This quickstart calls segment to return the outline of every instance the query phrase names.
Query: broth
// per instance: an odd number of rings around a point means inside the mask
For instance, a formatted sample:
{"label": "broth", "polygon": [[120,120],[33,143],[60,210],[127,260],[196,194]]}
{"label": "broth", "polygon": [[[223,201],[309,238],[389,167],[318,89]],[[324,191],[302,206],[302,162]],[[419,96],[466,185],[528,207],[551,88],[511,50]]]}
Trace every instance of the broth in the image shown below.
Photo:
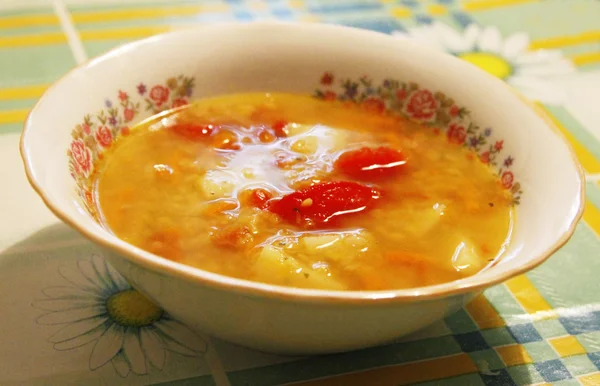
{"label": "broth", "polygon": [[496,175],[472,152],[452,142],[438,131],[384,112],[376,106],[365,106],[284,93],[256,93],[231,95],[200,100],[181,109],[155,117],[132,129],[129,135],[118,139],[96,166],[95,183],[96,202],[104,225],[125,241],[163,257],[212,272],[255,281],[297,287],[343,290],[375,290],[409,288],[442,283],[475,274],[501,255],[511,236],[513,210],[511,193],[503,189]]}

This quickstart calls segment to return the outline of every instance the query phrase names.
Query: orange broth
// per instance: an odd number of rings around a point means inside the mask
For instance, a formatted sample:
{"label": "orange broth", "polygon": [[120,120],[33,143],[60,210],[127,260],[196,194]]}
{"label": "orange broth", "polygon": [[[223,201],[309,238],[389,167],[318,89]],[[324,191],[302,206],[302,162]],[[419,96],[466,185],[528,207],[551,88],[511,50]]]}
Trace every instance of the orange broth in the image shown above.
{"label": "orange broth", "polygon": [[103,224],[125,241],[163,257],[206,270],[243,279],[295,287],[343,290],[375,290],[409,288],[443,283],[477,273],[501,255],[510,238],[513,221],[512,198],[489,167],[483,164],[474,153],[450,141],[438,131],[365,106],[284,93],[230,95],[202,100],[178,110],[152,118],[133,129],[128,136],[120,138],[96,166],[95,184],[96,200]]}

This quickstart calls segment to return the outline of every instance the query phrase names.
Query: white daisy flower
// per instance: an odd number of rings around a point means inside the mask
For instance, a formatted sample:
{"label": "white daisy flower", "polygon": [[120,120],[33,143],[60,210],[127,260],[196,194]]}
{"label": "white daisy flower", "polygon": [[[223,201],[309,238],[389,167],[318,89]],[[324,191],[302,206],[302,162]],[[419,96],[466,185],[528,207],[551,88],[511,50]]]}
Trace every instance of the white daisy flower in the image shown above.
{"label": "white daisy flower", "polygon": [[93,256],[91,260],[79,260],[77,268],[61,267],[60,275],[72,285],[50,287],[43,290],[46,299],[35,301],[32,306],[49,312],[42,315],[36,320],[39,325],[64,325],[49,338],[55,349],[61,351],[74,349],[93,342],[89,363],[90,370],[95,370],[110,362],[121,377],[125,377],[131,372],[140,375],[147,374],[151,369],[150,365],[159,370],[165,366],[167,351],[187,356],[196,356],[207,351],[207,343],[198,335],[182,324],[172,319],[160,308],[130,286],[122,277],[99,256]]}
{"label": "white daisy flower", "polygon": [[460,32],[449,26],[440,22],[436,22],[429,25],[415,27],[405,32],[395,31],[393,35],[402,38],[410,38],[415,39],[422,43],[455,55],[481,68],[491,74],[505,81],[517,89],[528,98],[550,104],[561,104],[566,98],[566,93],[552,82],[552,78],[568,74],[574,71],[574,65],[557,50],[529,50],[530,40],[526,33],[516,33],[504,38],[497,27],[490,26],[482,27],[473,23]]}

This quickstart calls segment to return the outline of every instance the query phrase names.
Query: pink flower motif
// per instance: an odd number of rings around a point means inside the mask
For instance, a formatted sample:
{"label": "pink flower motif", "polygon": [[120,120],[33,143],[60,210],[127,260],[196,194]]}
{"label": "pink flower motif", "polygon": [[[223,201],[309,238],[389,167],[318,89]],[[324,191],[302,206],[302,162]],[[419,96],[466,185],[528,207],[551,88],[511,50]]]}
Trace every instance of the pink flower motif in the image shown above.
{"label": "pink flower motif", "polygon": [[131,121],[134,117],[135,116],[135,112],[133,109],[129,108],[125,108],[123,112],[124,121],[127,122]]}
{"label": "pink flower motif", "polygon": [[120,128],[121,135],[127,136],[128,134],[129,136],[130,131],[129,127],[125,127],[127,126]]}
{"label": "pink flower motif", "polygon": [[190,103],[188,101],[186,98],[176,98],[172,103],[172,108],[175,108],[184,106]]}
{"label": "pink flower motif", "polygon": [[512,186],[514,181],[514,177],[513,173],[509,171],[505,171],[502,175],[501,177],[501,181],[502,185],[505,189],[510,189]]}
{"label": "pink flower motif", "polygon": [[480,155],[480,160],[485,164],[489,164],[490,162],[490,153],[488,150]]}
{"label": "pink flower motif", "polygon": [[111,130],[105,126],[102,126],[97,129],[96,134],[96,139],[99,145],[105,148],[110,146],[113,140],[113,136]]}
{"label": "pink flower motif", "polygon": [[122,101],[126,101],[128,98],[128,94],[120,90],[119,89],[118,98]]}
{"label": "pink flower motif", "polygon": [[337,96],[335,92],[331,91],[325,91],[324,94],[323,99],[331,101],[332,100],[336,100],[337,98]]}
{"label": "pink flower motif", "polygon": [[74,161],[74,169],[77,174],[83,174],[86,176],[88,176],[92,168],[92,155],[90,150],[81,139],[77,139],[72,142],[70,148]]}
{"label": "pink flower motif", "polygon": [[454,117],[458,115],[460,111],[459,107],[457,105],[454,105],[450,108],[449,112],[450,116]]}
{"label": "pink flower motif", "polygon": [[163,103],[167,101],[169,96],[169,89],[166,87],[160,85],[156,85],[151,89],[149,94],[150,98],[151,99],[155,102],[156,106],[160,107]]}
{"label": "pink flower motif", "polygon": [[362,106],[368,111],[373,113],[380,114],[384,112],[385,110],[385,102],[382,100],[378,98],[372,97],[373,98],[369,98],[362,102]]}
{"label": "pink flower motif", "polygon": [[459,125],[455,123],[451,123],[448,128],[447,135],[448,139],[451,143],[462,144],[466,141],[466,131],[464,127]]}
{"label": "pink flower motif", "polygon": [[82,174],[81,173],[81,168],[80,168],[78,163],[76,162],[74,162],[73,165],[75,174],[78,175]]}
{"label": "pink flower motif", "polygon": [[494,145],[494,149],[497,151],[499,151],[503,149],[503,143],[504,141],[502,140],[500,141],[496,141]]}
{"label": "pink flower motif", "polygon": [[396,91],[396,98],[399,100],[404,100],[406,98],[407,94],[406,90],[405,90],[401,88]]}
{"label": "pink flower motif", "polygon": [[419,90],[413,93],[407,106],[407,111],[413,119],[422,120],[431,120],[435,115],[438,107],[438,103],[433,95],[430,91],[426,90]]}
{"label": "pink flower motif", "polygon": [[83,123],[81,126],[82,130],[85,135],[89,135],[91,133],[91,129],[89,125],[87,123]]}
{"label": "pink flower motif", "polygon": [[333,74],[329,72],[325,72],[322,76],[320,82],[324,85],[331,85],[333,82],[334,78]]}

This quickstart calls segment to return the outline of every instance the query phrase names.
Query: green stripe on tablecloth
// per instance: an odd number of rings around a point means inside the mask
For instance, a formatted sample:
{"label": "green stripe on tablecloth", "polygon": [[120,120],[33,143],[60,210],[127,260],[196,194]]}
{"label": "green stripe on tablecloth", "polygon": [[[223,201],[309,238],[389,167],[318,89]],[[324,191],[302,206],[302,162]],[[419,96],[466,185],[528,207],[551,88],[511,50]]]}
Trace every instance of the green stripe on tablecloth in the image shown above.
{"label": "green stripe on tablecloth", "polygon": [[542,383],[544,380],[537,370],[534,365],[527,364],[525,365],[520,365],[507,368],[508,372],[517,385],[525,385],[538,383]]}
{"label": "green stripe on tablecloth", "polygon": [[13,123],[9,124],[0,124],[0,135],[4,134],[15,133],[21,132],[23,128],[23,123]]}
{"label": "green stripe on tablecloth", "polygon": [[22,27],[14,28],[16,27],[6,28],[1,28],[2,21],[0,18],[0,38],[5,37],[21,35],[33,35],[43,33],[61,32],[59,25],[51,26],[53,25],[43,26],[32,26]]}
{"label": "green stripe on tablecloth", "polygon": [[95,31],[113,29],[124,29],[140,27],[187,27],[193,25],[200,25],[209,22],[221,22],[234,21],[237,19],[230,13],[200,13],[196,15],[176,16],[167,16],[159,18],[146,18],[127,20],[118,20],[106,22],[82,23],[76,23],[77,29],[83,33],[82,40],[91,41],[85,37],[85,31]]}
{"label": "green stripe on tablecloth", "polygon": [[[28,98],[26,99],[8,99],[6,100],[0,99],[0,111],[11,110],[29,109],[33,107],[39,98]],[[1,94],[1,89],[0,92]]]}
{"label": "green stripe on tablecloth", "polygon": [[125,44],[134,40],[135,39],[121,39],[117,40],[96,41],[92,42],[84,42],[84,47],[89,57],[94,57],[102,54],[120,45]]}
{"label": "green stripe on tablecloth", "polygon": [[597,182],[587,182],[586,185],[586,191],[588,198],[596,207],[600,208],[600,187]]}
{"label": "green stripe on tablecloth", "polygon": [[481,331],[481,333],[487,343],[490,347],[494,347],[507,345],[516,343],[514,339],[507,328],[503,327],[497,327],[499,328],[486,329]]}
{"label": "green stripe on tablecloth", "polygon": [[600,331],[595,331],[577,335],[577,338],[582,345],[586,350],[586,351],[590,353],[595,352],[600,352]]}
{"label": "green stripe on tablecloth", "polygon": [[447,327],[451,330],[453,334],[459,334],[471,332],[478,330],[477,326],[467,312],[463,308],[452,315],[446,318],[444,321]]}
{"label": "green stripe on tablecloth", "polygon": [[404,363],[455,354],[462,351],[452,336],[430,339],[389,345],[340,354],[314,357],[286,363],[231,372],[228,375],[232,385],[273,385],[342,374],[377,367]]}
{"label": "green stripe on tablecloth", "polygon": [[523,309],[521,307],[508,290],[504,285],[500,285],[489,288],[484,293],[484,294],[500,315],[507,315],[505,316],[515,315],[523,313]]}
{"label": "green stripe on tablecloth", "polygon": [[216,386],[214,379],[211,375],[202,376],[185,379],[169,381],[168,382],[154,383],[151,385],[156,386]]}
{"label": "green stripe on tablecloth", "polygon": [[592,373],[598,371],[596,367],[586,354],[582,354],[561,359],[563,363],[572,375],[577,376]]}
{"label": "green stripe on tablecloth", "polygon": [[0,48],[0,88],[11,87],[16,87],[24,85],[47,84],[59,78],[71,69],[75,64],[70,48],[67,44],[52,44],[54,45],[34,46]]}
{"label": "green stripe on tablecloth", "polygon": [[227,3],[221,0],[203,0],[201,3],[197,0],[158,0],[156,1],[131,2],[123,1],[121,3],[111,2],[108,4],[103,4],[99,1],[95,1],[94,4],[87,4],[84,2],[74,4],[70,4],[68,7],[72,13],[83,12],[103,11],[115,9],[115,10],[130,9],[153,8],[165,8],[185,6],[203,6],[222,5]]}
{"label": "green stripe on tablecloth", "polygon": [[548,111],[562,123],[577,140],[593,154],[595,158],[600,160],[600,142],[573,117],[565,108],[558,106],[544,106]]}
{"label": "green stripe on tablecloth", "polygon": [[24,16],[47,15],[54,15],[53,9],[49,7],[45,7],[41,6],[34,9],[20,9],[16,7],[13,9],[4,9],[1,11],[0,24],[4,18],[8,18],[18,16]]}
{"label": "green stripe on tablecloth", "polygon": [[509,34],[519,31],[527,31],[532,40],[543,39],[555,36],[573,35],[588,31],[595,30],[599,27],[598,18],[600,14],[600,2],[592,0],[546,0],[534,2],[528,2],[508,7],[500,7],[469,13],[481,26],[497,26],[503,34]]}
{"label": "green stripe on tablecloth", "polygon": [[580,223],[570,242],[557,252],[545,263],[528,273],[528,277],[548,303],[554,308],[582,306],[588,304],[597,304],[600,291],[600,281],[596,274],[582,275],[582,268],[590,272],[600,272],[600,240],[585,223]]}

